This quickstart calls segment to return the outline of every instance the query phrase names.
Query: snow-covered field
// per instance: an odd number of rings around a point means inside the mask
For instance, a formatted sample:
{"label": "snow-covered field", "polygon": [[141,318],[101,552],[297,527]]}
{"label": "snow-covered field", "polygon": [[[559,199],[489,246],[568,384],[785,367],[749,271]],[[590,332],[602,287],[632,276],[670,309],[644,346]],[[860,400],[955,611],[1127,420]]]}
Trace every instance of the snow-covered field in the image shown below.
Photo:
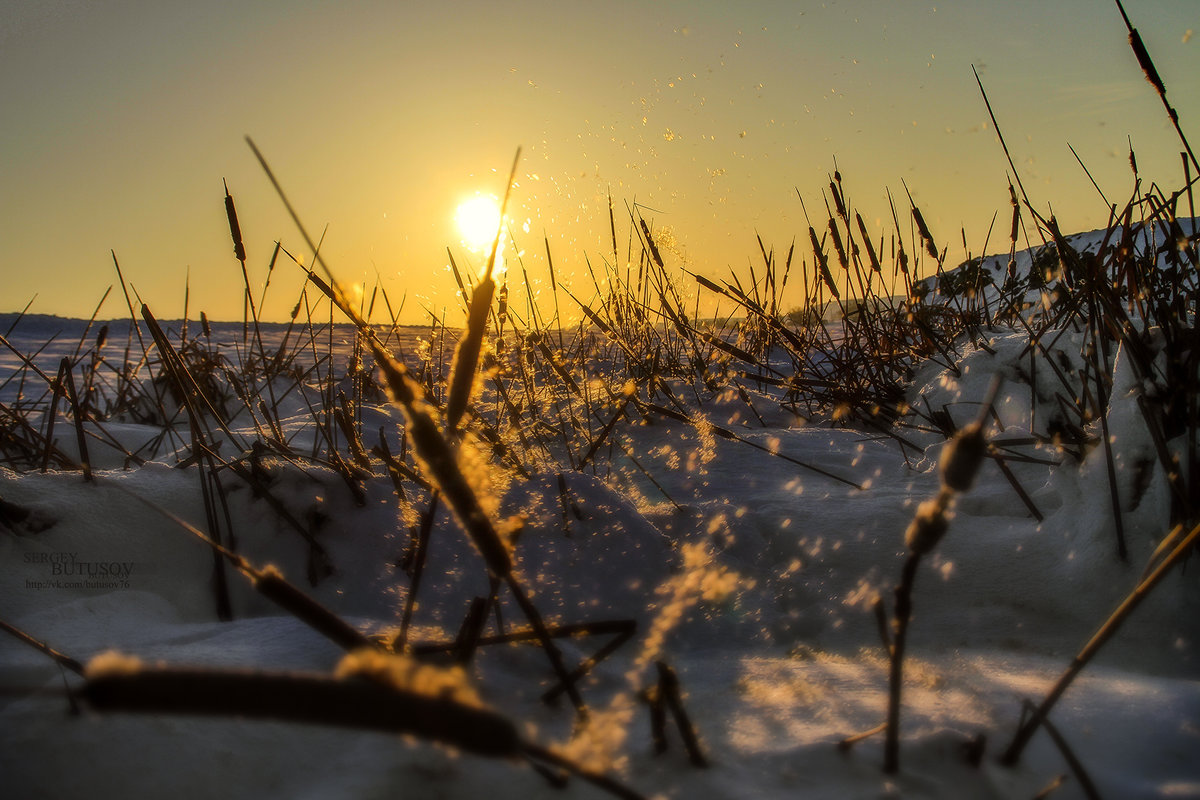
{"label": "snow-covered field", "polygon": [[[1033,458],[1007,464],[1043,518],[1039,523],[992,459],[959,502],[948,533],[917,573],[902,702],[900,772],[882,773],[882,734],[842,751],[837,742],[885,720],[888,660],[871,607],[877,596],[889,603],[904,560],[904,532],[919,503],[938,492],[941,436],[906,433],[919,450],[858,430],[803,424],[763,398],[761,423],[735,398],[718,398],[698,412],[765,449],[702,434],[704,427],[668,420],[620,429],[622,440],[661,491],[619,450],[593,470],[493,478],[491,518],[525,517],[513,554],[517,573],[550,624],[635,619],[638,632],[581,682],[592,722],[578,730],[566,699],[550,707],[537,698],[555,679],[541,650],[533,646],[484,645],[465,671],[481,702],[516,722],[522,737],[603,769],[645,796],[723,798],[1031,798],[1066,775],[1054,798],[1087,796],[1060,749],[1040,730],[1015,768],[997,762],[1018,727],[1023,700],[1038,701],[1132,588],[1168,527],[1169,489],[1161,470],[1134,484],[1134,462],[1152,446],[1133,407],[1136,391],[1114,391],[1109,419],[1124,501],[1129,562],[1118,560],[1104,459],[1074,463],[1061,453],[1029,445],[1030,387],[1012,378],[1002,387],[988,432],[994,443]],[[205,517],[197,471],[164,456],[135,469],[96,442],[94,483],[75,472],[0,471],[0,498],[34,513],[0,530],[0,618],[83,664],[108,650],[135,656],[145,663],[333,673],[344,650],[257,593],[230,568],[234,620],[217,621],[207,546],[139,497],[203,529]],[[27,644],[5,636],[0,641],[0,781],[4,797],[352,798],[383,797],[601,797],[602,789],[575,778],[562,791],[520,759],[487,758],[395,734],[241,718],[99,713],[67,697],[82,680]],[[1157,587],[1055,706],[1050,719],[1105,798],[1200,798],[1200,586],[1194,557]],[[311,585],[311,549],[245,481],[223,477],[238,551],[258,568],[270,564],[363,632],[390,635],[400,623],[410,579],[398,565],[411,538],[390,478],[377,463],[360,504],[338,472],[267,457],[264,481],[327,550],[335,573]],[[490,593],[484,562],[444,509],[435,523],[410,641],[453,640],[472,598]],[[1012,375],[1026,336],[996,328],[981,347],[964,347],[953,372],[932,362],[917,370],[908,400],[947,408],[960,425],[974,418],[993,374]],[[670,723],[667,753],[654,754],[650,711],[638,692],[654,684],[658,659],[674,667],[709,766],[693,767]],[[363,408],[363,431],[396,430],[400,412],[382,404]],[[595,636],[559,640],[568,665],[580,662],[608,640]],[[158,432],[150,426],[113,422],[109,431],[131,450]],[[311,436],[311,415],[299,408],[284,424],[296,444]],[[8,336],[25,353],[47,341],[44,329]],[[502,615],[508,624],[524,623],[509,591],[501,589]],[[858,489],[772,455],[779,453],[863,485]],[[56,435],[64,453],[76,453],[68,423]],[[1133,388],[1118,356],[1114,386]]]}

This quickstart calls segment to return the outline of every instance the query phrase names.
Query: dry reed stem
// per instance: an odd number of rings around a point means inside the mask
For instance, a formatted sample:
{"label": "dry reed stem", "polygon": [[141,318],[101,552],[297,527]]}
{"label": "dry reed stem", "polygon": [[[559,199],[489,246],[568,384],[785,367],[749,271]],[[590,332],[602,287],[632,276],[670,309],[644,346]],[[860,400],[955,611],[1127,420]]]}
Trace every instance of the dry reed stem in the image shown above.
{"label": "dry reed stem", "polygon": [[[1100,795],[1087,770],[1057,728],[1048,718],[1043,718],[1042,723],[1049,735],[1078,781],[1082,792],[1090,800],[1100,800]],[[1023,713],[1036,713],[1036,708],[1033,703],[1026,699],[1023,703],[1022,708]]]}
{"label": "dry reed stem", "polygon": [[78,661],[61,653],[22,630],[10,624],[4,620],[0,618],[0,629],[8,633],[20,641],[38,650],[52,659],[61,666],[79,675],[83,676],[86,668]]}
{"label": "dry reed stem", "polygon": [[1007,766],[1015,766],[1029,741],[1055,705],[1077,676],[1120,627],[1141,602],[1165,576],[1173,566],[1188,555],[1192,547],[1200,538],[1200,523],[1185,536],[1178,538],[1183,527],[1179,526],[1170,533],[1167,538],[1178,542],[1175,546],[1146,577],[1139,582],[1073,659],[1071,663],[1030,717],[1028,721],[1019,726],[1013,740],[1001,758],[1001,763]]}

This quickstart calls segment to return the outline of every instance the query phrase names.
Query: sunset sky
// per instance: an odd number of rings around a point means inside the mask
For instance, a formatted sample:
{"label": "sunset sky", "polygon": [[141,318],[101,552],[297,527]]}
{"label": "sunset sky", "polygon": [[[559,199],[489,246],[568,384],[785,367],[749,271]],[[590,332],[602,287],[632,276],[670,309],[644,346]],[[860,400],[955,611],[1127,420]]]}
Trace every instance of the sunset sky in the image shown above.
{"label": "sunset sky", "polygon": [[[964,259],[961,229],[978,255],[995,211],[1001,212],[989,251],[1007,245],[1007,165],[971,72],[978,68],[1034,205],[1074,232],[1104,225],[1107,209],[1066,146],[1072,144],[1112,202],[1124,203],[1132,191],[1127,137],[1131,137],[1143,177],[1173,189],[1181,182],[1180,144],[1131,53],[1116,5],[1106,0],[951,2],[446,2],[107,2],[16,0],[0,10],[0,311],[17,311],[36,295],[32,312],[87,317],[116,276],[109,250],[115,251],[126,277],[160,318],[180,317],[190,269],[190,315],[241,319],[241,277],[225,221],[222,178],[237,201],[252,280],[261,285],[276,239],[297,256],[311,257],[243,138],[249,134],[261,148],[306,224],[317,236],[328,226],[322,253],[343,283],[382,281],[394,303],[407,294],[404,321],[425,322],[428,311],[458,313],[445,247],[478,266],[453,221],[458,203],[478,193],[500,195],[516,149],[523,148],[511,216],[530,279],[548,285],[542,238],[548,236],[561,279],[591,297],[584,259],[611,260],[606,195],[617,205],[619,230],[628,230],[626,204],[636,202],[674,248],[669,261],[715,278],[760,262],[754,233],[781,251],[807,231],[796,190],[824,222],[823,192],[836,160],[852,203],[877,230],[890,221],[886,190],[902,197],[906,183],[953,264]],[[1186,130],[1200,144],[1200,5],[1193,0],[1126,0],[1126,8],[1156,61]],[[284,319],[297,299],[302,270],[280,261],[265,313]],[[114,289],[99,316],[122,316],[125,302]]]}

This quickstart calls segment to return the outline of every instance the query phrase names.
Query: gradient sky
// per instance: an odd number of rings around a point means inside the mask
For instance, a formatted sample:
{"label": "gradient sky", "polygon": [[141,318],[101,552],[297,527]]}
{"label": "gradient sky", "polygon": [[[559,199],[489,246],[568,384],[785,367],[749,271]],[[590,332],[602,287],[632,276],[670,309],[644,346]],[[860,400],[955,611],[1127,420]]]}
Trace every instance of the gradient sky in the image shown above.
{"label": "gradient sky", "polygon": [[[500,194],[517,146],[524,148],[512,213],[528,273],[540,286],[549,282],[541,236],[548,235],[561,279],[592,295],[582,257],[610,258],[606,201],[644,203],[648,219],[676,242],[671,261],[716,278],[759,262],[755,233],[780,250],[807,232],[796,190],[823,220],[822,192],[837,161],[851,202],[879,227],[888,215],[886,189],[903,197],[903,179],[954,264],[964,258],[961,229],[978,255],[995,211],[1001,212],[989,251],[1007,245],[1007,166],[970,70],[977,66],[1032,200],[1044,213],[1051,205],[1065,231],[1103,226],[1107,208],[1066,147],[1072,144],[1112,201],[1124,204],[1132,189],[1127,138],[1131,136],[1143,177],[1173,188],[1181,183],[1180,144],[1130,51],[1116,4],[1102,0],[956,2],[486,2],[296,2],[7,0],[0,16],[0,311],[17,311],[36,295],[33,312],[87,317],[116,276],[109,250],[115,250],[126,277],[160,318],[180,317],[190,270],[190,316],[241,319],[241,278],[224,215],[222,177],[236,199],[253,281],[260,285],[276,239],[300,257],[306,248],[242,137],[255,138],[311,231],[328,230],[321,252],[344,283],[382,279],[394,302],[407,293],[404,320],[421,323],[429,310],[458,313],[445,247],[473,261],[452,221],[457,203],[477,192]],[[1200,6],[1196,0],[1126,0],[1126,9],[1145,40],[1185,126],[1200,141]],[[265,312],[282,319],[296,301],[303,272],[281,261]],[[123,316],[124,302],[115,289],[100,317]]]}

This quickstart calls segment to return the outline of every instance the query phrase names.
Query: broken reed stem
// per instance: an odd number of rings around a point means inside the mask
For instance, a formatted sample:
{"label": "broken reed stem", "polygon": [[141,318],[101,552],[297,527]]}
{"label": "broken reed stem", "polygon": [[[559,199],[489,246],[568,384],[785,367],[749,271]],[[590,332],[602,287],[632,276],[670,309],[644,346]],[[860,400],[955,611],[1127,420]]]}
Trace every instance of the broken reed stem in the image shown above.
{"label": "broken reed stem", "polygon": [[61,666],[79,675],[84,675],[85,670],[83,665],[76,660],[59,652],[20,629],[19,629],[0,618],[0,629],[8,633],[20,641],[38,650],[52,659]]}
{"label": "broken reed stem", "polygon": [[[1001,757],[1001,763],[1007,766],[1016,766],[1027,744],[1057,702],[1082,670],[1117,631],[1128,617],[1170,570],[1177,563],[1188,555],[1192,547],[1200,538],[1200,524],[1197,524],[1151,572],[1139,582],[1075,657],[1056,683],[1024,724],[1019,726],[1012,742]],[[1184,528],[1178,525],[1166,538],[1175,540]]]}

